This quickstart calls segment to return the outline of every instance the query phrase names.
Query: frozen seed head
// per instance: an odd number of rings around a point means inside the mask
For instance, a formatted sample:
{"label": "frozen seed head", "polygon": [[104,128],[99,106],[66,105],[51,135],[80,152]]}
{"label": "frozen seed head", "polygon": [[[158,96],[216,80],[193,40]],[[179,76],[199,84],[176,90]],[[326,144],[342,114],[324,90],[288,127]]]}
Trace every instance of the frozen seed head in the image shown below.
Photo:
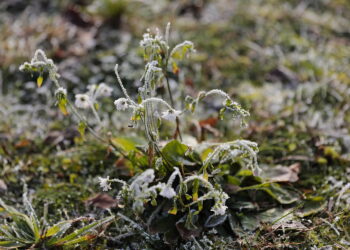
{"label": "frozen seed head", "polygon": [[90,107],[90,99],[89,95],[85,94],[79,94],[75,95],[75,100],[76,98],[75,103],[76,107],[83,109],[86,109]]}
{"label": "frozen seed head", "polygon": [[109,176],[105,177],[107,178],[99,177],[98,176],[99,180],[100,186],[101,187],[103,191],[108,191],[112,188],[111,187]]}
{"label": "frozen seed head", "polygon": [[117,110],[120,111],[124,111],[129,108],[128,99],[124,98],[120,98],[116,100],[115,100],[114,104],[115,104]]}
{"label": "frozen seed head", "polygon": [[163,112],[162,111],[162,115],[161,117],[166,120],[171,121],[175,121],[177,117],[181,114],[181,111],[175,110],[168,110]]}

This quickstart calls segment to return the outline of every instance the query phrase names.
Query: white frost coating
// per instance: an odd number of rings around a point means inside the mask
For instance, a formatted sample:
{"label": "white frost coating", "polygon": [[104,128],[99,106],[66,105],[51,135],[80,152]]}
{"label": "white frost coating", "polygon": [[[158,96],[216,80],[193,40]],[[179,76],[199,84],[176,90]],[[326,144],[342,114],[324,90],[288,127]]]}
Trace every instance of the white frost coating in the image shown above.
{"label": "white frost coating", "polygon": [[126,98],[134,104],[137,104],[135,103],[134,103],[128,94],[127,91],[124,86],[119,75],[118,70],[118,64],[116,64],[114,70],[117,78],[118,84],[119,84],[121,89],[122,89],[122,91]]}
{"label": "white frost coating", "polygon": [[98,176],[99,180],[100,186],[101,187],[103,191],[108,191],[112,188],[111,187],[109,176],[105,177],[107,178],[99,177]]}
{"label": "white frost coating", "polygon": [[163,105],[169,109],[170,110],[175,111],[167,102],[160,98],[152,97],[147,99],[146,99],[142,101],[140,105],[142,106],[146,106],[144,105],[148,103],[153,103],[157,104],[158,103]]}
{"label": "white frost coating", "polygon": [[174,189],[170,186],[166,185],[162,190],[160,193],[160,195],[166,198],[170,199],[174,197],[175,195],[176,197],[176,193]]}
{"label": "white frost coating", "polygon": [[173,56],[176,52],[184,47],[188,47],[190,52],[194,52],[196,50],[192,49],[194,48],[193,42],[189,41],[185,41],[181,43],[176,45],[172,50],[170,54],[170,56]]}
{"label": "white frost coating", "polygon": [[128,99],[124,98],[120,98],[116,100],[115,100],[114,104],[115,104],[117,110],[120,111],[124,111],[129,108]]}
{"label": "white frost coating", "polygon": [[211,163],[218,159],[219,156],[224,155],[219,161],[227,161],[231,159],[236,159],[234,158],[241,156],[239,155],[248,154],[243,159],[246,164],[247,162],[247,167],[252,169],[255,173],[261,171],[258,164],[257,157],[258,147],[257,143],[246,140],[237,140],[225,143],[217,146],[214,151],[210,153],[204,161],[203,165],[206,166]]}

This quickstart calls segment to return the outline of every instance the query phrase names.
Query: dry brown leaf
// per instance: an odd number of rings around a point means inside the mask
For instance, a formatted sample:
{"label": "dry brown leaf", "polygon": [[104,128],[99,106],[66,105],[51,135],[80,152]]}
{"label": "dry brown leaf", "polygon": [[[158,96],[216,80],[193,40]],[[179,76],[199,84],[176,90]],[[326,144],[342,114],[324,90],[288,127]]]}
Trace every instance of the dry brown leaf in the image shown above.
{"label": "dry brown leaf", "polygon": [[268,172],[266,177],[271,181],[278,182],[295,182],[299,180],[298,174],[300,173],[300,167],[301,167],[300,163],[296,163],[289,166],[290,167],[282,166],[277,166],[268,170],[270,171]]}
{"label": "dry brown leaf", "polygon": [[90,198],[86,201],[86,204],[94,206],[100,208],[104,209],[108,209],[116,206],[117,204],[117,200],[114,199],[109,195],[105,193],[100,193]]}

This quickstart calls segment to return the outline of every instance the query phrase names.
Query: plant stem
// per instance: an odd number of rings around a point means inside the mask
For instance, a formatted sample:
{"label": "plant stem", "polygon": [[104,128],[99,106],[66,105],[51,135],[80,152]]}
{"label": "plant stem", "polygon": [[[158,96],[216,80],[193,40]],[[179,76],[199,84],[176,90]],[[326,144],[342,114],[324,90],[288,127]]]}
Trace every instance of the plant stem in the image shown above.
{"label": "plant stem", "polygon": [[[170,87],[169,80],[165,69],[164,71],[163,69],[163,73],[165,77],[167,86],[168,94],[169,92],[170,101],[172,108],[175,109],[174,102],[172,94]],[[180,129],[180,121],[178,117],[176,117],[176,130],[174,135],[174,139],[176,139],[178,135],[180,139],[180,141],[182,141],[182,137]],[[167,63],[166,64],[167,66]]]}

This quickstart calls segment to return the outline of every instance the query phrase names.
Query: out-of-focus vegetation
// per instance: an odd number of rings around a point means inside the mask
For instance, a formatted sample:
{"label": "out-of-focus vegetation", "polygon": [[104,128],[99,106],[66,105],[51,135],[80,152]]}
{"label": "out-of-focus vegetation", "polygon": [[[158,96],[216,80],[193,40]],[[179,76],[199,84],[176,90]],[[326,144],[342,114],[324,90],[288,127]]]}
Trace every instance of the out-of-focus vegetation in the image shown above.
{"label": "out-of-focus vegetation", "polygon": [[[163,248],[175,243],[179,249],[276,248],[315,248],[330,247],[345,249],[350,248],[350,183],[350,3],[345,0],[296,1],[260,0],[226,0],[136,1],[110,0],[40,1],[9,0],[0,2],[0,193],[2,200],[21,211],[21,219],[27,211],[22,210],[22,189],[26,182],[30,200],[38,214],[44,215],[44,206],[47,224],[51,225],[80,217],[109,218],[108,208],[117,214],[116,219],[99,237],[92,237],[86,247],[143,249],[147,248]],[[189,226],[185,218],[167,216],[166,207],[151,225],[142,216],[130,219],[120,212],[122,208],[118,204],[117,190],[101,194],[97,182],[97,176],[107,176],[129,180],[138,172],[123,156],[113,154],[109,147],[95,140],[87,131],[83,141],[71,117],[65,117],[54,107],[53,85],[45,74],[43,86],[37,90],[35,79],[39,76],[19,73],[18,66],[31,58],[37,48],[41,48],[57,63],[61,81],[72,95],[86,90],[88,85],[104,82],[110,86],[114,86],[113,97],[120,97],[122,93],[115,83],[114,66],[118,62],[121,76],[128,90],[138,90],[144,63],[139,43],[145,30],[164,27],[170,21],[172,25],[171,46],[186,39],[193,42],[197,52],[178,66],[178,71],[170,76],[170,86],[174,89],[181,88],[177,98],[183,93],[196,96],[199,90],[221,88],[251,113],[247,127],[242,129],[229,119],[219,120],[216,114],[222,103],[209,99],[185,125],[183,140],[195,146],[204,141],[217,142],[244,138],[257,142],[259,146],[258,162],[264,173],[259,177],[237,165],[225,181],[225,190],[230,196],[227,202],[229,213],[226,217],[191,218],[194,224]],[[113,110],[113,99],[101,100],[102,120],[109,124],[114,142],[123,148],[144,143],[140,131],[128,128],[128,118]],[[13,224],[8,207],[0,208],[0,219]],[[171,138],[168,131],[161,136]],[[0,231],[1,242],[4,233]]]}

